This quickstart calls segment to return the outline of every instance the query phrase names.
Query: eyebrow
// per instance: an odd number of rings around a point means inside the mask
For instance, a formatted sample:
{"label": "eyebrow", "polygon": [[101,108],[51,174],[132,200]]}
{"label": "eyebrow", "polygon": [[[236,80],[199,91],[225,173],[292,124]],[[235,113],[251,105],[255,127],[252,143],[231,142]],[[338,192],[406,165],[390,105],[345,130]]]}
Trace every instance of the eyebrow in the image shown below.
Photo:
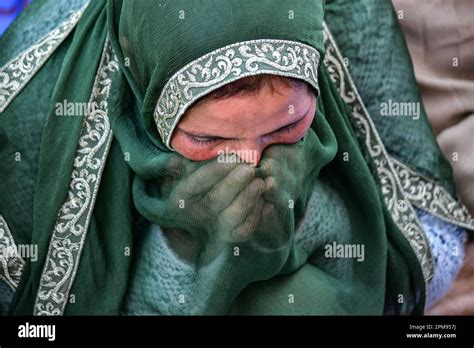
{"label": "eyebrow", "polygon": [[[209,139],[220,140],[234,140],[237,138],[230,138],[200,133],[195,133],[189,132],[184,130],[178,126],[177,127],[178,129],[187,135],[192,137]],[[271,132],[265,134],[262,136],[271,136],[280,132],[287,128],[289,128],[294,125],[302,121],[306,116],[308,112],[311,107],[311,102],[307,109],[304,113],[303,116],[299,118],[299,119],[281,127]]]}

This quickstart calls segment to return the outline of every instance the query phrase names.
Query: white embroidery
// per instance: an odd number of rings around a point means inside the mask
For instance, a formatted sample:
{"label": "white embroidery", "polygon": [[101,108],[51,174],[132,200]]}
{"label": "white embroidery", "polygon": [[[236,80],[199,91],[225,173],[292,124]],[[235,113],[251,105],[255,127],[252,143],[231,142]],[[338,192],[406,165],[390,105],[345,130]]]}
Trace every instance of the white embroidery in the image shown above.
{"label": "white embroidery", "polygon": [[67,200],[60,209],[50,243],[47,258],[41,277],[35,305],[35,315],[62,315],[64,311],[76,273],[94,205],[102,173],[112,138],[108,115],[108,104],[107,100],[114,73],[119,69],[117,58],[113,53],[110,43],[107,38],[89,102],[97,106],[90,113],[86,113],[78,144]]}
{"label": "white embroidery", "polygon": [[425,280],[428,284],[434,273],[434,259],[426,236],[413,207],[405,194],[392,160],[388,154],[372,121],[345,65],[341,54],[326,24],[324,24],[324,39],[326,51],[324,63],[327,67],[329,74],[339,91],[342,98],[352,109],[352,116],[351,121],[365,151],[370,157],[373,169],[379,181],[386,206],[390,212],[393,220],[410,244],[420,263]]}
{"label": "white embroidery", "polygon": [[81,16],[87,6],[87,3],[83,8],[75,12],[71,15],[70,19],[62,23],[46,35],[43,38],[13,59],[0,69],[0,113],[4,111],[11,102],[21,91],[38,71],[74,28]]}
{"label": "white embroidery", "polygon": [[[447,190],[440,184],[415,171],[399,161],[389,156],[391,164],[397,173],[398,178],[405,196],[413,205],[434,215],[445,221],[470,230],[474,230],[474,220],[463,203],[453,198]],[[332,79],[338,87],[342,96],[345,96],[346,101],[353,103],[357,102],[357,91],[346,85],[342,64],[332,52],[338,48],[328,41],[328,54],[325,59],[325,63]],[[370,145],[371,140],[370,131],[370,124],[361,121],[360,125],[363,129],[363,134],[370,134],[365,138],[365,142],[372,156],[378,156],[381,151],[381,146],[377,144]],[[360,113],[368,113],[360,100],[359,105],[354,105],[353,112],[360,118]]]}
{"label": "white embroidery", "polygon": [[0,215],[0,276],[0,280],[4,281],[14,290],[16,289],[19,283],[25,262],[23,258],[19,255],[15,254],[9,257],[5,251],[12,248],[15,250],[17,249],[15,242],[6,222],[2,215]]}
{"label": "white embroidery", "polygon": [[319,52],[314,48],[301,43],[284,40],[261,39],[241,42],[226,46],[209,53],[186,65],[172,76],[163,88],[154,111],[154,119],[161,138],[167,147],[171,149],[170,142],[172,133],[180,118],[191,105],[199,98],[224,85],[244,77],[260,74],[271,74],[302,79],[309,83],[319,92],[317,74],[320,57]]}
{"label": "white embroidery", "polygon": [[398,173],[401,184],[406,195],[413,205],[434,215],[445,221],[462,227],[470,230],[474,230],[474,221],[466,207],[463,204],[452,197],[447,190],[438,183],[423,176],[399,161],[392,159],[394,166]]}

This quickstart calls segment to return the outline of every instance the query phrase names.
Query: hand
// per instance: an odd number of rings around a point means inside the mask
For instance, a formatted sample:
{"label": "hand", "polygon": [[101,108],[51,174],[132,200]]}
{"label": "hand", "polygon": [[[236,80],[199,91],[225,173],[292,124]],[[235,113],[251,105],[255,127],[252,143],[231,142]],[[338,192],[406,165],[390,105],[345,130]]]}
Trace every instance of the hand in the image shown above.
{"label": "hand", "polygon": [[166,168],[160,188],[160,195],[165,204],[163,215],[168,218],[161,222],[162,227],[181,229],[203,241],[215,238],[225,241],[237,241],[246,239],[259,221],[261,211],[264,205],[263,194],[265,187],[264,180],[255,176],[255,169],[247,164],[225,163],[220,163],[215,160],[198,164],[177,156],[171,158]]}

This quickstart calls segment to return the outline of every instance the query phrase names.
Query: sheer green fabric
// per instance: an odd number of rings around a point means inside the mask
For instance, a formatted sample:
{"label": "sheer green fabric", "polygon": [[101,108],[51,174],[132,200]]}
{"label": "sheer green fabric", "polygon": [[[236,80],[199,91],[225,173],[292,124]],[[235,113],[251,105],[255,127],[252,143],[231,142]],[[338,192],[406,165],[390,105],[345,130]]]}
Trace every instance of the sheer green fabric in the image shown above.
{"label": "sheer green fabric", "polygon": [[[322,93],[315,121],[306,138],[298,147],[285,145],[269,149],[262,162],[261,167],[278,154],[279,160],[285,159],[284,152],[292,154],[286,163],[298,163],[303,174],[308,163],[321,161],[323,154],[314,151],[320,141],[314,134],[337,141],[339,154],[320,170],[311,187],[297,190],[301,193],[310,193],[316,185],[314,202],[317,212],[313,213],[314,208],[305,214],[315,214],[318,223],[307,225],[304,232],[297,223],[289,228],[294,249],[286,256],[287,247],[277,253],[262,253],[256,246],[266,250],[273,249],[267,244],[255,243],[262,231],[257,226],[254,233],[244,241],[230,239],[215,243],[214,261],[202,263],[196,262],[196,255],[209,260],[199,248],[194,238],[187,236],[176,237],[175,233],[164,234],[172,240],[178,239],[183,246],[170,242],[173,252],[191,267],[187,268],[176,261],[162,262],[157,265],[176,271],[168,271],[163,268],[156,271],[148,268],[148,264],[156,265],[150,258],[155,257],[153,251],[139,257],[130,292],[124,311],[128,314],[218,314],[228,313],[224,309],[230,304],[229,313],[236,315],[254,314],[382,314],[386,307],[392,313],[411,313],[414,309],[420,275],[409,270],[419,268],[417,259],[409,251],[409,246],[394,226],[378,195],[377,189],[360,152],[357,147],[345,114],[345,108],[322,67],[320,83]],[[341,244],[359,244],[365,246],[365,260],[361,263],[355,259],[325,259],[325,246],[334,242]],[[224,297],[249,278],[254,277],[253,281],[233,301]],[[272,239],[278,237],[280,220],[263,218],[262,222],[273,230]],[[166,283],[168,275],[174,275],[184,284],[174,291],[161,283]],[[385,299],[385,262],[379,262],[387,258],[391,258],[387,297]],[[273,267],[281,267],[283,260],[284,266],[276,277],[266,277],[266,272]],[[353,162],[350,171],[344,169],[348,164],[343,159],[343,152],[348,152]],[[151,213],[160,211],[155,203],[151,212],[144,212],[145,217],[153,221],[158,221]],[[396,305],[396,294],[408,294],[406,302]],[[153,285],[159,290],[171,293],[150,297]],[[176,220],[161,222],[159,226],[176,227]],[[348,216],[343,219],[332,211],[347,211]],[[282,203],[280,216],[284,216],[289,207]],[[301,151],[310,151],[307,158],[297,158]],[[295,170],[288,170],[284,176],[291,180]],[[392,276],[402,271],[406,276],[402,279]],[[182,209],[189,217],[194,215],[191,209]],[[328,127],[330,123],[338,135],[332,135]],[[332,190],[340,196],[339,200],[327,192]],[[206,175],[212,177],[215,170],[205,170]],[[297,204],[294,210],[295,217],[301,209]],[[224,184],[231,174],[215,186]],[[155,275],[161,272],[165,274],[161,279]],[[381,230],[387,231],[387,236],[379,234]],[[291,235],[293,228],[300,234]],[[371,216],[370,223],[363,216]],[[384,246],[389,245],[390,256]],[[214,301],[223,301],[216,307]],[[345,173],[339,177],[333,173]],[[276,248],[280,246],[269,240]],[[303,178],[312,178],[306,173]],[[178,302],[181,295],[184,303]],[[303,145],[308,149],[297,149]],[[257,264],[258,270],[251,266]],[[235,253],[236,246],[240,249]]]}
{"label": "sheer green fabric", "polygon": [[[326,21],[333,35],[337,38],[338,46],[348,60],[351,75],[386,147],[391,155],[431,178],[437,180],[452,194],[454,192],[451,167],[441,153],[428,121],[414,75],[411,60],[402,31],[399,26],[397,16],[390,1],[370,0],[359,1],[345,0],[328,0],[326,7]],[[419,115],[412,117],[389,117],[381,115],[382,105],[390,101],[397,103],[415,103],[419,105]],[[351,18],[343,21],[342,18]]]}
{"label": "sheer green fabric", "polygon": [[[201,27],[206,17],[222,21],[237,3],[230,1],[201,7],[192,6],[192,17],[184,23],[185,33],[199,32],[199,36],[181,37],[182,28],[174,14],[181,8],[188,14],[187,5],[174,3],[154,16],[169,19],[162,22],[145,21],[139,30],[127,24],[152,15],[154,9],[145,3],[136,2],[124,4],[114,22],[120,27],[119,38],[111,38],[117,52],[124,51],[124,57],[130,58],[131,65],[130,74],[125,74],[136,95],[144,99],[141,115],[145,120],[144,129],[139,119],[131,117],[131,110],[112,113],[115,135],[124,151],[130,153],[130,165],[135,174],[133,196],[136,208],[145,218],[165,229],[177,230],[181,240],[188,240],[186,247],[175,244],[174,250],[181,259],[189,263],[195,272],[190,301],[199,299],[200,303],[189,311],[169,312],[165,314],[225,314],[232,306],[232,313],[246,314],[283,313],[339,313],[382,314],[384,309],[388,243],[387,236],[397,235],[396,228],[385,213],[381,198],[347,121],[347,110],[322,68],[324,95],[320,100],[319,111],[312,127],[303,141],[296,145],[274,146],[267,149],[261,162],[254,172],[250,167],[220,164],[215,160],[204,163],[188,161],[175,154],[156,147],[156,131],[151,115],[156,103],[156,97],[165,82],[157,76],[170,75],[189,62],[215,49],[237,42],[261,38],[291,39],[313,46],[322,52],[322,7],[309,11],[313,2],[302,3],[298,5],[281,2],[246,4],[244,14],[221,26],[224,30],[214,39],[213,29]],[[338,184],[350,213],[347,235],[334,235],[305,252],[295,244],[295,226],[303,215],[308,199],[322,169]],[[400,306],[399,311],[408,314],[420,303],[423,284],[419,266],[406,242],[394,247],[397,269],[404,269],[407,281],[390,290],[405,294],[411,299]],[[337,260],[325,268],[307,261],[311,256],[320,255],[326,243],[365,245],[366,258],[364,262],[342,260],[339,267]],[[312,276],[305,276],[304,287],[296,280],[280,286],[278,292],[287,298],[290,293],[301,300],[299,308],[290,308],[278,301],[270,307],[272,283],[286,274],[291,278],[302,268]],[[173,57],[166,57],[170,50],[160,50],[166,37],[178,35],[180,39],[173,41]],[[250,307],[234,301],[235,297],[244,290],[254,300]],[[287,14],[286,7],[298,13],[294,22],[275,19],[277,13]],[[255,27],[248,13],[255,17],[268,19]],[[275,189],[267,189],[270,176],[275,181]],[[343,152],[350,153],[351,161],[343,161]],[[150,53],[142,55],[145,42]],[[408,262],[400,258],[399,252],[407,255]],[[235,256],[235,247],[239,247],[239,256]],[[309,39],[307,27],[313,28]],[[290,200],[296,205],[290,209]],[[155,308],[156,315],[163,311]],[[258,286],[249,285],[258,281]]]}
{"label": "sheer green fabric", "polygon": [[[49,105],[41,141],[38,174],[33,204],[30,243],[38,245],[38,262],[27,262],[10,308],[11,314],[32,314],[51,236],[58,212],[67,195],[78,137],[82,124],[82,117],[58,117],[55,113],[55,104],[66,100],[72,102],[88,102],[106,35],[106,16],[105,1],[92,1],[77,26],[66,54],[60,66],[59,76],[50,82],[54,85],[52,98],[41,101]],[[117,162],[118,144],[114,144],[110,151],[110,156],[103,175],[110,180],[104,180],[98,193],[94,215],[91,220],[81,259],[81,265],[78,269],[72,290],[75,300],[66,307],[66,314],[111,314],[118,313],[118,306],[121,301],[127,285],[129,257],[124,255],[124,247],[131,247],[131,206],[127,187],[128,173],[124,162]],[[30,98],[30,113],[35,112],[37,100],[31,98],[35,90],[24,90],[20,95]],[[8,222],[16,219],[7,206],[2,212]],[[107,202],[112,193],[115,198],[113,202]],[[2,114],[2,118],[12,110],[11,106],[6,113]]]}
{"label": "sheer green fabric", "polygon": [[[184,1],[165,1],[159,6],[149,1],[91,1],[71,37],[63,44],[65,49],[52,56],[60,60],[53,66],[44,66],[41,72],[55,71],[58,77],[43,83],[51,88],[51,96],[40,98],[49,105],[43,130],[31,221],[25,218],[24,238],[16,225],[12,229],[14,234],[39,246],[38,263],[28,263],[10,309],[11,314],[32,314],[38,287],[57,213],[66,197],[82,118],[62,118],[55,115],[54,104],[64,100],[82,102],[88,101],[104,43],[108,34],[120,64],[120,70],[113,81],[109,104],[109,116],[114,134],[76,277],[71,290],[75,300],[66,306],[65,314],[119,314],[125,297],[132,258],[123,249],[133,247],[133,231],[134,209],[151,222],[190,240],[190,249],[174,244],[175,253],[197,271],[193,291],[210,295],[191,311],[177,314],[382,314],[388,306],[394,314],[421,313],[424,301],[424,283],[419,264],[408,243],[391,220],[348,121],[348,111],[324,68],[320,67],[318,107],[314,123],[305,138],[297,144],[272,146],[265,151],[262,162],[255,169],[245,165],[222,164],[214,160],[200,163],[190,161],[169,150],[161,143],[153,118],[153,112],[161,90],[169,78],[184,65],[218,48],[241,41],[259,39],[291,40],[309,45],[323,54],[322,26],[324,10],[322,1],[246,1],[244,6],[238,1],[204,1],[199,3]],[[295,231],[304,214],[314,186],[328,183],[337,190],[349,212],[349,222],[345,233],[321,238],[311,251],[295,244]],[[321,261],[325,246],[334,242],[341,244],[358,244],[366,246],[364,263],[350,258]],[[38,87],[34,80],[16,99],[30,114],[37,109],[37,100],[31,99]],[[2,133],[17,117],[13,103],[0,117]],[[1,212],[8,221],[15,221],[15,208],[2,199]],[[330,216],[331,205],[321,198],[321,214]],[[399,293],[406,297],[403,303],[396,303]],[[1,153],[10,156],[15,146]],[[287,301],[290,293],[296,300],[294,304]],[[350,161],[344,161],[343,153],[349,153]],[[182,9],[186,19],[181,21],[179,14]],[[1,185],[2,195],[10,189]],[[288,15],[290,9],[295,14],[292,20]],[[235,257],[235,247],[239,248],[239,256]],[[156,307],[156,315],[164,312]]]}
{"label": "sheer green fabric", "polygon": [[22,52],[30,47],[34,44],[42,37],[55,28],[63,21],[67,20],[72,13],[78,10],[86,4],[88,0],[38,0],[30,3],[0,37],[2,48],[0,55],[0,66],[2,66]]}

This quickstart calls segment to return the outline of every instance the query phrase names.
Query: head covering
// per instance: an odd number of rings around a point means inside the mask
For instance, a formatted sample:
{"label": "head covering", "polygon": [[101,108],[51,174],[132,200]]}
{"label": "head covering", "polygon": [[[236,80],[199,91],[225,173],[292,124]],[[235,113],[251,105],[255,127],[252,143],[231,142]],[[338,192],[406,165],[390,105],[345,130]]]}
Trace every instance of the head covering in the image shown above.
{"label": "head covering", "polygon": [[[91,2],[78,25],[58,78],[52,100],[88,101],[93,85],[95,96],[109,96],[98,100],[97,122],[83,126],[80,118],[59,118],[50,110],[43,137],[37,192],[35,196],[33,242],[39,245],[38,262],[27,267],[14,300],[12,313],[31,313],[32,309],[47,314],[70,314],[119,313],[125,295],[132,257],[123,250],[132,247],[134,210],[151,222],[165,229],[176,230],[191,241],[191,254],[177,247],[175,253],[195,270],[192,291],[195,306],[186,307],[182,314],[267,313],[290,314],[382,314],[386,303],[402,293],[407,300],[397,305],[396,312],[409,313],[423,310],[424,282],[418,261],[392,221],[347,119],[348,111],[324,67],[319,64],[323,55],[323,1],[164,1],[157,2],[108,0]],[[244,164],[221,164],[216,159],[200,162],[187,160],[170,148],[169,139],[179,119],[193,102],[220,86],[242,77],[263,73],[294,77],[307,81],[319,95],[315,119],[304,139],[294,145],[277,145],[267,148],[259,165],[254,169]],[[338,231],[322,235],[307,247],[295,242],[297,225],[303,218],[314,187],[328,187],[337,192],[348,219]],[[69,185],[82,189],[100,178],[102,183],[92,192],[84,192],[79,199],[96,201],[87,227],[87,238],[80,239],[71,247],[69,236],[48,245],[60,211],[74,216],[74,202],[64,207]],[[96,177],[68,170],[83,159],[74,152],[100,137],[101,131],[110,126],[114,135],[109,145],[106,166]],[[340,258],[324,256],[329,247],[335,252],[346,246],[364,246],[364,261],[343,253]],[[337,224],[330,195],[323,195],[318,203],[320,216],[332,216],[326,224]],[[54,281],[67,269],[68,256],[81,259],[71,271],[75,278],[73,283]],[[54,265],[50,273],[43,273],[49,262],[48,253],[61,255],[64,264]],[[84,231],[71,224],[58,225],[69,235],[83,236]],[[85,152],[85,161],[95,158],[95,147]],[[80,136],[89,126],[92,130],[86,138]],[[323,226],[316,226],[311,236],[316,236]],[[90,161],[90,168],[97,168],[100,162]],[[274,180],[274,187],[266,186],[270,177]],[[74,303],[67,303],[70,294],[74,294]],[[159,307],[154,312],[171,314]],[[289,293],[297,300],[288,302]]]}
{"label": "head covering", "polygon": [[[157,3],[137,2],[125,2],[114,9],[118,23],[118,37],[111,42],[119,41],[121,51],[129,63],[127,78],[143,97],[144,103],[142,111],[150,133],[155,134],[157,129],[162,141],[168,146],[173,129],[188,107],[199,98],[224,85],[243,77],[267,73],[304,79],[317,90],[317,73],[322,47],[322,25],[323,11],[321,2],[306,2],[296,6],[283,2],[264,1],[257,6],[250,1],[221,4],[211,1],[185,2],[171,3],[166,1]],[[265,18],[269,10],[274,17],[274,21],[261,21],[250,24],[255,18]],[[139,26],[135,21],[138,16],[140,20]],[[153,109],[153,118],[148,117]],[[297,19],[293,17],[297,10]],[[155,20],[163,17],[167,20]]]}

